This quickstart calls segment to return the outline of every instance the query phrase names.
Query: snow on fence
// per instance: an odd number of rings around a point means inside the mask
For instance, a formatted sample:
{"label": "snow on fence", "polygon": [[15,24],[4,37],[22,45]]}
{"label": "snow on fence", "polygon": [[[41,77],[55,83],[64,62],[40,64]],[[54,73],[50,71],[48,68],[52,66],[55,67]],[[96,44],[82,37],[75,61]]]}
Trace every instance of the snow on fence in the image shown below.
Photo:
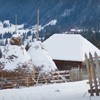
{"label": "snow on fence", "polygon": [[94,96],[94,93],[96,93],[96,96],[99,96],[100,90],[100,63],[99,58],[96,52],[94,55],[94,59],[91,53],[89,53],[89,57],[88,58],[87,54],[85,54],[85,58],[86,64],[88,74],[90,89],[87,91],[92,95],[90,96]]}

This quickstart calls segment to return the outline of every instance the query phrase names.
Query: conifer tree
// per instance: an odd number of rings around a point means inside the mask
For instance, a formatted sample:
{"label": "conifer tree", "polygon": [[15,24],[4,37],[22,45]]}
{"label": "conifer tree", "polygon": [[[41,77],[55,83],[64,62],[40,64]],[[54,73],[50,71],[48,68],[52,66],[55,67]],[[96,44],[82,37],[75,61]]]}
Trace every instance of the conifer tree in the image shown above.
{"label": "conifer tree", "polygon": [[28,51],[30,47],[29,42],[27,42],[26,48],[25,46],[26,51]]}
{"label": "conifer tree", "polygon": [[0,48],[0,58],[2,58],[2,52]]}
{"label": "conifer tree", "polygon": [[8,43],[8,39],[6,37],[5,44],[6,46]]}

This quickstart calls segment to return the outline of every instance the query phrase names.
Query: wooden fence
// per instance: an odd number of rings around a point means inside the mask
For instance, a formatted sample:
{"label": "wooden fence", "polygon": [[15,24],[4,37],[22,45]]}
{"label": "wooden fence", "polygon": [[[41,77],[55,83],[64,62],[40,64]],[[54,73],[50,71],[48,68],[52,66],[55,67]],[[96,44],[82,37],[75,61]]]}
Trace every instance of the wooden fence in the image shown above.
{"label": "wooden fence", "polygon": [[51,73],[51,76],[50,83],[56,83],[69,82],[70,80],[70,71],[68,70],[65,70],[61,71],[55,71]]}
{"label": "wooden fence", "polygon": [[45,84],[55,83],[68,82],[70,79],[70,71],[69,70],[65,71],[67,70],[63,71],[54,71],[48,74],[36,72],[33,74],[25,76],[15,77],[17,76],[13,77],[4,77],[0,78],[0,87],[1,89],[12,88],[19,88],[21,86],[25,86],[30,87],[28,86],[42,84],[47,83]]}
{"label": "wooden fence", "polygon": [[94,93],[96,93],[96,96],[99,96],[100,90],[100,59],[97,54],[97,52],[96,54],[95,52],[93,57],[91,53],[90,52],[88,57],[86,53],[85,56],[85,58],[87,71],[89,80],[90,89],[87,91],[92,95],[90,96],[94,96]]}

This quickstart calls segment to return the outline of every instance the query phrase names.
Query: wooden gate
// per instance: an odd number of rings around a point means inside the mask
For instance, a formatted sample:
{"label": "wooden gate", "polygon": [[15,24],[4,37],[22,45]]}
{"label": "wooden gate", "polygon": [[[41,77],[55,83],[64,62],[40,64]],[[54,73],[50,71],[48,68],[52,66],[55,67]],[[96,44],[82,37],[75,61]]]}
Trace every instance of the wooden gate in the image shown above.
{"label": "wooden gate", "polygon": [[99,58],[97,54],[98,53],[94,53],[94,59],[91,53],[89,53],[89,58],[86,53],[85,55],[85,58],[87,70],[89,81],[90,89],[87,91],[92,95],[90,96],[94,96],[94,94],[95,92],[97,96],[99,96],[100,90],[100,66],[99,62],[100,64]]}

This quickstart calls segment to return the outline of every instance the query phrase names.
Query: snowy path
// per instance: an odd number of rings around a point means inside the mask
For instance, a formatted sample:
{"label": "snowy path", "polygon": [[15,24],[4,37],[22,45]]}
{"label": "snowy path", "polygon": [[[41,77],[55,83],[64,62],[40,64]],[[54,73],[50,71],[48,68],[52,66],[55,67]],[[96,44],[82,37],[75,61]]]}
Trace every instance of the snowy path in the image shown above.
{"label": "snowy path", "polygon": [[[14,89],[0,90],[0,100],[90,100],[89,97],[89,93],[88,95],[87,91],[89,87],[86,83],[86,81],[82,81],[80,82],[73,82],[58,84],[46,85],[33,87],[20,89]],[[92,97],[91,100],[100,100],[100,96],[96,97]]]}

